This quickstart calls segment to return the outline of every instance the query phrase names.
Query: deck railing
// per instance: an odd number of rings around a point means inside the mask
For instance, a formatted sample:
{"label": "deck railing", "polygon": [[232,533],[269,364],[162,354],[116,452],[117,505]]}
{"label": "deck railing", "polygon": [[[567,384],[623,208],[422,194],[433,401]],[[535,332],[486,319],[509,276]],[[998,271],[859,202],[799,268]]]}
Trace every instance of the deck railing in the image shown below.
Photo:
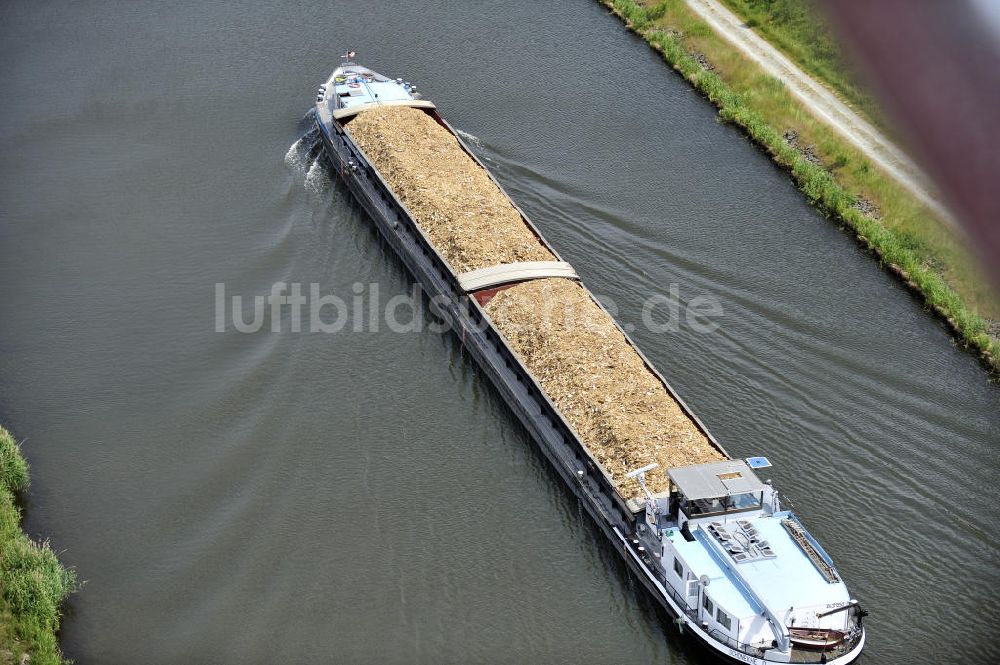
{"label": "deck railing", "polygon": [[[860,622],[843,642],[832,648],[824,650],[807,650],[792,648],[792,657],[790,662],[810,665],[814,664],[819,665],[844,655],[856,648],[861,639],[862,632]],[[713,629],[707,632],[715,640],[735,650],[755,658],[770,662],[784,662],[767,657],[766,652],[770,647],[765,647],[740,642],[717,629]]]}

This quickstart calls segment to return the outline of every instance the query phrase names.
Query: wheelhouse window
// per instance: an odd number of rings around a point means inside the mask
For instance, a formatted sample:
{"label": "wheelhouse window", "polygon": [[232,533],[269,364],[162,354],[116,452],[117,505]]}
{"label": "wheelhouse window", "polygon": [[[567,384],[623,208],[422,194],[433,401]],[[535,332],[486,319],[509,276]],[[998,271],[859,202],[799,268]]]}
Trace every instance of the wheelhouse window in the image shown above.
{"label": "wheelhouse window", "polygon": [[728,496],[691,500],[682,500],[681,506],[685,513],[691,518],[709,515],[715,515],[733,512],[739,512],[759,509],[761,505],[761,495],[757,493],[743,493]]}
{"label": "wheelhouse window", "polygon": [[707,615],[711,617],[714,611],[714,605],[711,599],[706,595],[704,594],[702,604],[707,614]]}
{"label": "wheelhouse window", "polygon": [[745,493],[733,495],[728,497],[729,503],[733,510],[743,511],[741,510],[759,509],[761,506],[761,496],[755,493]]}
{"label": "wheelhouse window", "polygon": [[676,574],[683,580],[684,576],[684,569],[683,565],[679,559],[675,557],[674,559],[674,563],[673,567]]}
{"label": "wheelhouse window", "polygon": [[732,627],[732,620],[730,616],[719,607],[716,612],[716,620],[722,627],[728,631],[731,631]]}

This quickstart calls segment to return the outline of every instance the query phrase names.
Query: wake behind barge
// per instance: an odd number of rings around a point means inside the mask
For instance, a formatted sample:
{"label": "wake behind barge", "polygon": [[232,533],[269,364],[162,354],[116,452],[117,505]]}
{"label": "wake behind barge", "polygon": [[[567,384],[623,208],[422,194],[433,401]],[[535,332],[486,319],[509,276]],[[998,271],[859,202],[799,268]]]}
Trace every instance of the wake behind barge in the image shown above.
{"label": "wake behind barge", "polygon": [[851,663],[861,652],[865,643],[864,612],[851,596],[829,556],[791,511],[782,509],[776,489],[756,476],[754,469],[770,466],[766,458],[732,459],[642,353],[638,355],[690,419],[726,460],[669,469],[670,490],[655,494],[647,490],[643,475],[654,465],[631,472],[642,486],[644,500],[626,499],[488,317],[483,305],[499,290],[536,278],[578,278],[513,201],[523,221],[557,260],[509,264],[458,275],[435,248],[351,135],[350,123],[359,113],[388,104],[420,108],[454,136],[461,147],[509,197],[430,101],[420,99],[414,87],[400,79],[390,79],[350,61],[353,52],[317,91],[315,120],[329,161],[425,292],[437,314],[449,323],[557,472],[645,587],[676,620],[678,627],[727,661],[764,665],[768,663]]}

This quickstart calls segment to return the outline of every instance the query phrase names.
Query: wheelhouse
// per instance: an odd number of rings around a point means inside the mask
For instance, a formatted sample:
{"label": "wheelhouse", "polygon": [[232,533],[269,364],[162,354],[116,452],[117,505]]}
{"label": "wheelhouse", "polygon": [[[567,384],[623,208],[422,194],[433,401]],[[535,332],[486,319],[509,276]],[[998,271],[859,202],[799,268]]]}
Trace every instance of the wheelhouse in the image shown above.
{"label": "wheelhouse", "polygon": [[741,460],[728,460],[717,462],[669,469],[668,474],[672,484],[671,504],[677,511],[678,523],[705,518],[717,518],[737,513],[748,513],[761,510],[771,486],[761,482],[747,464]]}

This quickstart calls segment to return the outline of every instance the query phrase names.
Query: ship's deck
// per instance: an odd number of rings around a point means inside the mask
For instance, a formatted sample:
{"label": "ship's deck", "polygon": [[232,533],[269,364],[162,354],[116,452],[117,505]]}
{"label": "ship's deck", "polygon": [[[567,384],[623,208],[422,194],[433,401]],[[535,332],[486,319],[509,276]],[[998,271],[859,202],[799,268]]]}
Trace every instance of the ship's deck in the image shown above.
{"label": "ship's deck", "polygon": [[[730,564],[751,587],[761,600],[774,610],[783,612],[793,607],[798,608],[822,606],[850,601],[849,594],[843,582],[829,583],[781,524],[781,514],[749,520],[771,547],[776,557]],[[696,575],[708,575],[711,581],[707,592],[718,604],[735,616],[748,616],[762,612],[757,603],[716,559],[718,555],[709,550],[709,543],[704,543],[699,539],[689,543],[676,530],[669,539]],[[712,536],[699,533],[699,538]]]}
{"label": "ship's deck", "polygon": [[376,102],[385,102],[409,100],[413,98],[403,85],[393,81],[368,81],[358,78],[354,83],[350,77],[346,83],[335,85],[335,93],[339,99],[342,106],[348,108]]}

